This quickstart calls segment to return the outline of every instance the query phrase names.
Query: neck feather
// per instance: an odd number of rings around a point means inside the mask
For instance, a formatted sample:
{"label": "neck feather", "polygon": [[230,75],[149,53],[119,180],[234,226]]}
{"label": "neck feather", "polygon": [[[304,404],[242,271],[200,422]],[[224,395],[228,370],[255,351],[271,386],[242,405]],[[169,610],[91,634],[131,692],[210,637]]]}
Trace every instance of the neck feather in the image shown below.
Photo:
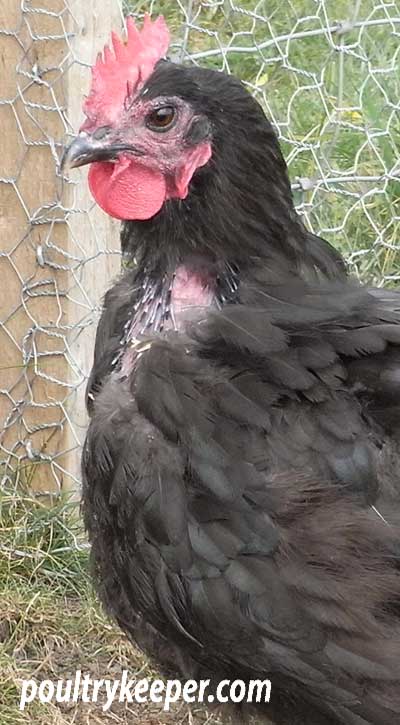
{"label": "neck feather", "polygon": [[121,238],[123,253],[130,259],[134,259],[140,273],[158,281],[174,273],[179,265],[184,264],[194,256],[200,257],[209,265],[215,267],[216,276],[225,276],[227,267],[238,269],[243,276],[260,266],[285,274],[296,275],[317,271],[330,277],[344,272],[338,256],[329,245],[308,232],[294,208],[287,170],[275,133],[259,107],[256,103],[246,117],[251,123],[252,135],[244,125],[220,123],[212,141],[213,154],[210,163],[198,170],[192,180],[188,196],[183,200],[172,199],[166,202],[158,214],[146,221],[129,221],[124,224]]}

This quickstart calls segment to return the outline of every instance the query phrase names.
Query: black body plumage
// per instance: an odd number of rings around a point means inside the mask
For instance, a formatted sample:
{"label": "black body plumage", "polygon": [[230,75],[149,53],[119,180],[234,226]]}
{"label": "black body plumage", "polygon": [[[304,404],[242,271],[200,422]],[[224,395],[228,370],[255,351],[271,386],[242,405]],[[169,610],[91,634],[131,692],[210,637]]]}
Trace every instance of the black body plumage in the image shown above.
{"label": "black body plumage", "polygon": [[[271,712],[276,722],[295,724],[393,725],[400,717],[399,527],[400,299],[395,292],[363,287],[347,277],[340,257],[327,243],[307,232],[294,210],[286,168],[275,134],[257,103],[237,81],[220,73],[162,62],[147,83],[147,94],[178,94],[207,117],[210,126],[193,130],[192,144],[202,132],[212,134],[212,161],[197,172],[186,200],[170,200],[151,221],[125,223],[122,234],[123,250],[137,264],[106,293],[87,396],[91,419],[83,456],[83,504],[96,584],[104,605],[125,631],[165,669],[180,666],[186,676],[272,679]],[[159,323],[155,330],[145,304],[156,293],[165,301],[160,320],[168,317],[168,290],[177,266],[200,259],[217,281],[216,304],[181,329]],[[139,309],[147,341],[140,346],[127,332]],[[132,346],[129,370],[121,362],[121,350]]]}

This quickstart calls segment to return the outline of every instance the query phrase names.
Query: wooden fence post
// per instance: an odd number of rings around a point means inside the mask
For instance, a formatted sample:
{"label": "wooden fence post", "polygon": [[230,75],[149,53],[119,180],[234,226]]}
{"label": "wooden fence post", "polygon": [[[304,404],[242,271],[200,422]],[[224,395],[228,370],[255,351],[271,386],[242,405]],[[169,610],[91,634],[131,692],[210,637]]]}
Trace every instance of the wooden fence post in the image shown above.
{"label": "wooden fence post", "polygon": [[88,193],[84,171],[71,174],[71,183],[63,183],[56,167],[67,130],[77,129],[81,121],[82,96],[88,90],[90,79],[89,66],[108,37],[111,29],[122,25],[120,0],[39,0],[21,5],[13,0],[2,0],[0,11],[0,423],[0,457],[1,471],[6,481],[21,481],[40,491],[53,491],[76,484],[79,478],[79,445],[82,441],[86,424],[84,408],[84,378],[90,367],[93,345],[95,309],[104,291],[119,268],[119,255],[110,251],[118,249],[118,226],[93,205]]}

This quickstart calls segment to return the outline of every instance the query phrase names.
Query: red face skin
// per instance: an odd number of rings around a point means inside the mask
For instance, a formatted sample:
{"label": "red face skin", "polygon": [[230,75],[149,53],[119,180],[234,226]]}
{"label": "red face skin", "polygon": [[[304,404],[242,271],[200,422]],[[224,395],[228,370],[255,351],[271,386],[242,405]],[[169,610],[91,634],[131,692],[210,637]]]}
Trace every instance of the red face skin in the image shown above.
{"label": "red face skin", "polygon": [[[112,44],[99,55],[92,69],[92,83],[89,95],[84,104],[86,119],[77,138],[66,149],[62,163],[75,167],[90,163],[89,178],[90,190],[99,206],[110,215],[122,220],[147,220],[157,214],[168,199],[184,199],[188,194],[190,182],[196,170],[207,163],[211,156],[211,143],[207,138],[193,145],[186,141],[199,117],[189,103],[178,97],[166,97],[148,98],[145,84],[151,76],[158,61],[165,57],[169,43],[169,31],[162,17],[153,22],[146,15],[140,32],[131,17],[127,19],[127,38],[125,43],[112,33]],[[181,264],[175,272],[171,293],[171,310],[175,313],[174,324],[179,328],[187,316],[213,303],[215,282],[207,269],[203,270],[192,262],[187,265]],[[154,120],[155,113],[161,109],[173,109],[173,113],[168,113],[166,124]],[[138,334],[135,325],[143,326],[143,320],[133,317],[131,334],[134,338]],[[152,303],[158,306],[159,299],[155,296]]]}
{"label": "red face skin", "polygon": [[[81,127],[81,131],[93,136],[106,126],[108,130],[102,137],[103,146],[118,144],[129,144],[135,147],[137,154],[128,151],[120,153],[117,161],[98,161],[91,164],[89,175],[89,184],[91,192],[99,206],[110,215],[122,220],[143,220],[151,218],[160,210],[166,200],[172,198],[184,199],[188,193],[190,181],[197,168],[206,164],[211,155],[211,144],[206,140],[195,146],[187,147],[184,138],[195,116],[192,108],[181,99],[160,97],[146,101],[146,94],[139,94],[120,108],[96,109],[92,107],[89,117]],[[174,121],[168,129],[154,130],[147,126],[149,114],[158,108],[172,106],[175,110]]]}

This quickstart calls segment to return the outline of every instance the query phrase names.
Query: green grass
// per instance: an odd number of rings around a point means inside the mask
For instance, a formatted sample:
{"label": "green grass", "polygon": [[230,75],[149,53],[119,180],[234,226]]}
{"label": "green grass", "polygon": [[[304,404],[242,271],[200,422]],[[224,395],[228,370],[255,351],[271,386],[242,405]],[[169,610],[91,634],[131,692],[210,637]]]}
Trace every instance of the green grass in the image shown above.
{"label": "green grass", "polygon": [[83,593],[85,586],[84,582],[87,577],[87,547],[75,504],[62,500],[46,504],[29,494],[2,493],[0,499],[0,528],[1,532],[0,553],[0,579],[6,586],[26,582],[34,582],[40,579],[41,585],[55,593],[59,590],[65,595],[79,596]]}
{"label": "green grass", "polygon": [[[308,225],[317,233],[321,233],[347,256],[354,271],[370,282],[390,284],[392,276],[400,275],[400,254],[397,248],[400,238],[400,179],[384,178],[400,158],[400,115],[397,109],[400,92],[398,37],[400,26],[383,24],[364,28],[361,34],[357,27],[342,35],[332,34],[332,42],[345,47],[346,53],[337,52],[326,34],[270,43],[267,47],[254,53],[227,52],[197,60],[200,64],[228,71],[241,78],[255,95],[277,127],[292,181],[302,178],[314,180],[336,178],[341,176],[360,177],[352,181],[330,183],[305,191],[295,191],[295,200]],[[345,20],[372,21],[400,16],[394,5],[379,8],[376,0],[362,0],[355,18],[355,0],[325,0],[324,4],[311,0],[294,0],[284,3],[279,0],[242,0],[236,3],[203,3],[193,0],[191,22],[194,27],[188,34],[188,52],[197,54],[231,45],[250,48],[294,32],[315,31]],[[153,14],[164,13],[171,29],[173,38],[172,54],[178,51],[187,23],[182,7],[187,8],[191,5],[185,0],[180,3],[160,0],[151,3],[133,0],[125,3],[125,9],[140,14],[150,9]]]}

